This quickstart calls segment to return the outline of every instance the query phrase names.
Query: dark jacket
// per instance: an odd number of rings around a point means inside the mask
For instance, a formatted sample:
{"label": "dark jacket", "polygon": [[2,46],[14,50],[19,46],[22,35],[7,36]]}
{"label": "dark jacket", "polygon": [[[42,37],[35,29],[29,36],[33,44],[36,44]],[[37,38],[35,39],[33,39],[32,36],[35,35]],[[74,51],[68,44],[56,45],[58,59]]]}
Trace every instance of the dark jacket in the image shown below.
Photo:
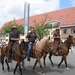
{"label": "dark jacket", "polygon": [[32,32],[31,32],[27,34],[26,38],[28,38],[29,42],[30,42],[34,43],[36,38],[37,38],[37,34],[36,36],[35,32],[33,36]]}
{"label": "dark jacket", "polygon": [[11,40],[11,38],[19,38],[19,34],[18,33],[14,33],[12,30],[9,34],[9,41],[11,42],[15,42],[15,40]]}

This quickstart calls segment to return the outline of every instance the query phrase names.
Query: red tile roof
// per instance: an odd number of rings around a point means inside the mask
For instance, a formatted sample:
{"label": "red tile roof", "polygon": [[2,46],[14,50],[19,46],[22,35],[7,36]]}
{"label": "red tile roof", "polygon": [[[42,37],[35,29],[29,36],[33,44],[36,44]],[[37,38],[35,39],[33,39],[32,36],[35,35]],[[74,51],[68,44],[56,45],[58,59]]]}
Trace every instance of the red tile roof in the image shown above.
{"label": "red tile roof", "polygon": [[[68,8],[60,10],[55,11],[42,14],[33,16],[30,17],[30,23],[33,23],[31,22],[35,19],[39,21],[40,20],[43,18],[44,18],[44,14],[48,14],[48,18],[49,17],[47,21],[50,19],[52,19],[49,21],[54,20],[56,20],[62,22],[61,26],[62,25],[73,25],[73,24],[75,20],[75,7],[70,7],[72,8]],[[66,22],[66,24],[62,24],[65,22]],[[31,24],[30,24],[30,25],[31,25]]]}
{"label": "red tile roof", "polygon": [[[68,8],[60,10],[49,12],[45,13],[32,16],[29,17],[29,25],[32,26],[34,25],[34,20],[39,21],[40,21],[45,18],[46,13],[48,15],[47,22],[55,20],[62,22],[61,25],[61,26],[64,25],[73,25],[73,24],[75,20],[75,7],[70,7],[72,8]],[[16,23],[20,25],[20,24],[24,24],[24,19],[22,18],[23,19],[19,19],[15,20]],[[3,26],[7,24],[9,22],[6,22]]]}

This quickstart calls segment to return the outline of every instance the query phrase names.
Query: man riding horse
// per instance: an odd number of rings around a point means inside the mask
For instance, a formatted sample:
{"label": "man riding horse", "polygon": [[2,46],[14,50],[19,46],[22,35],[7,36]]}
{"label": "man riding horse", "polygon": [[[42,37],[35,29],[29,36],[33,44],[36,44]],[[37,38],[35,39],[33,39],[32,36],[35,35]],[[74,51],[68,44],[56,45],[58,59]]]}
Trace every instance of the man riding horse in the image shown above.
{"label": "man riding horse", "polygon": [[38,39],[36,33],[34,32],[34,28],[32,27],[29,33],[28,33],[26,37],[26,41],[28,42],[28,50],[27,54],[28,56],[27,60],[30,61],[30,57],[32,48],[36,40],[37,42]]}
{"label": "man riding horse", "polygon": [[[57,52],[59,50],[60,38],[60,30],[61,29],[57,28],[54,33],[53,35],[54,41],[54,45],[57,41],[58,46],[57,49]],[[58,53],[59,52],[55,53],[58,54]]]}
{"label": "man riding horse", "polygon": [[[10,33],[9,34],[9,41],[8,45],[7,50],[8,61],[9,63],[12,57],[12,48],[15,42],[20,40],[19,34],[17,32],[17,27],[15,26],[13,26]],[[8,47],[9,47],[9,48],[8,49]]]}

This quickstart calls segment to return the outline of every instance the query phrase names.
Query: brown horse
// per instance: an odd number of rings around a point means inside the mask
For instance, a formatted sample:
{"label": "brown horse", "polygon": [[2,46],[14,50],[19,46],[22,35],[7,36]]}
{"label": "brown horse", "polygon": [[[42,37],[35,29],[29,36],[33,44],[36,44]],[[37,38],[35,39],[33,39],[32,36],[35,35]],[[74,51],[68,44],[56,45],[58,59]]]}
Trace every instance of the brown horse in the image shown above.
{"label": "brown horse", "polygon": [[[60,44],[59,47],[58,53],[59,55],[57,56],[62,56],[61,62],[58,64],[58,69],[63,61],[64,61],[66,66],[67,70],[70,70],[67,65],[67,61],[66,58],[69,52],[69,51],[71,44],[75,45],[75,41],[74,37],[69,35],[65,42]],[[51,59],[52,55],[55,55],[57,51],[58,41],[56,45],[56,42],[53,46],[53,49],[49,51],[49,60],[51,61],[51,65],[54,66],[54,65]],[[46,55],[43,57],[44,61],[44,65],[46,66],[45,61]]]}
{"label": "brown horse", "polygon": [[41,73],[44,74],[42,67],[41,61],[40,60],[42,56],[49,52],[50,49],[52,45],[51,46],[51,42],[50,37],[44,37],[44,38],[40,40],[40,41],[36,43],[35,48],[32,49],[32,52],[31,57],[36,59],[35,63],[33,67],[33,71],[35,72],[35,68],[37,63],[39,64],[41,69]]}
{"label": "brown horse", "polygon": [[[26,56],[26,51],[28,49],[28,43],[27,42],[23,42],[22,40],[21,44],[18,43],[16,44],[16,43],[14,45],[16,45],[15,50],[12,52],[12,59],[15,60],[17,63],[15,69],[14,69],[14,75],[18,66],[19,66],[20,73],[22,75],[22,69],[21,69],[21,64],[20,64]],[[10,47],[8,47],[8,45],[7,46],[2,46],[2,48],[1,48],[1,64],[2,64],[2,69],[4,71],[4,58],[5,58],[5,61],[7,65],[8,72],[10,70],[9,64],[8,64],[8,61],[7,61],[7,49],[9,49]],[[10,46],[13,44],[10,42]],[[5,57],[6,57],[6,58]]]}

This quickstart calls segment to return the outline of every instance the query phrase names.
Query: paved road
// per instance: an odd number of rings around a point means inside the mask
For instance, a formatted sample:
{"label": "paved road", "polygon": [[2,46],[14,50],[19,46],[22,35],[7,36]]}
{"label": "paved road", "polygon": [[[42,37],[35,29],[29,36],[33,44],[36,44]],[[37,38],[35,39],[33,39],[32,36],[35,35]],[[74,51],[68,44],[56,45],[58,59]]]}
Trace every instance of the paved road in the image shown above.
{"label": "paved road", "polygon": [[[73,49],[73,53],[70,52],[67,58],[68,66],[70,69],[70,71],[67,71],[63,62],[59,69],[57,68],[57,64],[60,62],[61,58],[62,57],[57,57],[53,56],[52,59],[54,63],[54,67],[51,67],[51,65],[48,58],[46,58],[46,67],[43,66],[43,69],[46,75],[75,75],[75,52]],[[35,59],[31,59],[30,64],[26,59],[25,62],[26,70],[23,70],[23,75],[41,75],[39,66],[37,64],[36,69],[36,73],[33,73],[32,70],[33,64],[34,66]],[[6,65],[5,63],[5,68],[6,72],[4,73],[2,72],[1,67],[1,62],[0,65],[0,75],[13,75],[13,70],[16,64],[16,63],[14,60],[11,65],[10,63],[11,71],[9,72],[7,72]],[[19,70],[17,70],[17,75],[19,75]],[[42,58],[41,61],[43,62]],[[11,66],[12,66],[12,67],[11,68]]]}

